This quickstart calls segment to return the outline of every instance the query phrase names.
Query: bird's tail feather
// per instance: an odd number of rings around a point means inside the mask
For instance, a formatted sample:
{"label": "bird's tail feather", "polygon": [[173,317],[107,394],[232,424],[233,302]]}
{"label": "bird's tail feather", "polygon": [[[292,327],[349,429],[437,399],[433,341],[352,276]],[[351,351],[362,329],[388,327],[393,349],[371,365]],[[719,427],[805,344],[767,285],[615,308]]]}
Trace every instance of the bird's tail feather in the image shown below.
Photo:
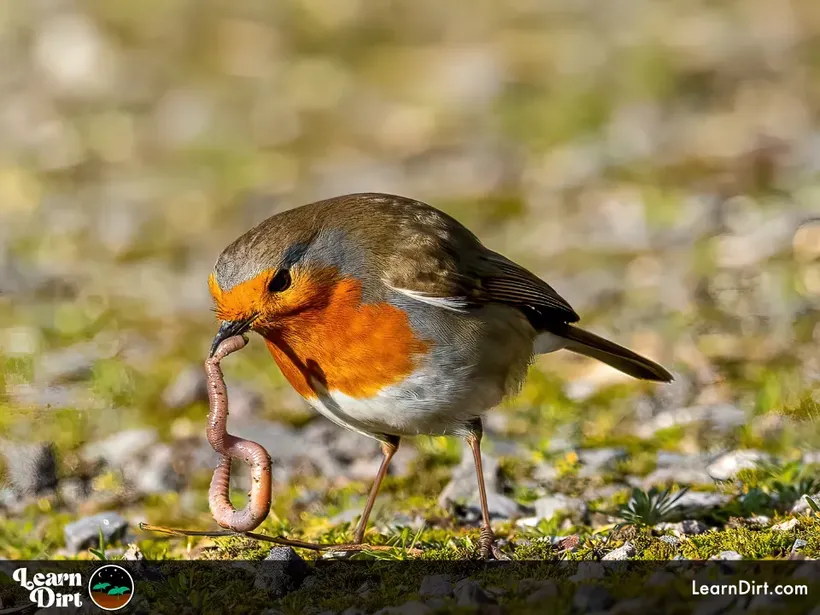
{"label": "bird's tail feather", "polygon": [[654,362],[628,349],[585,330],[567,324],[552,333],[564,338],[566,349],[601,361],[622,372],[639,379],[666,382],[672,381],[673,377],[666,369]]}

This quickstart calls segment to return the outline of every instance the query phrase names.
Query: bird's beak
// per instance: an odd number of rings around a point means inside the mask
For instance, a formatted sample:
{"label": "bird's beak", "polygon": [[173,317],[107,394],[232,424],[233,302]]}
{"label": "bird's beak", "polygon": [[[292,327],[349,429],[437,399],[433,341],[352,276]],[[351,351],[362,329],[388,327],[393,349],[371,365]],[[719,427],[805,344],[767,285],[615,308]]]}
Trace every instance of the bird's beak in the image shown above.
{"label": "bird's beak", "polygon": [[221,325],[213,340],[210,350],[209,357],[213,357],[217,349],[221,342],[231,337],[242,334],[249,330],[255,318],[248,318],[248,319],[232,321],[222,321]]}

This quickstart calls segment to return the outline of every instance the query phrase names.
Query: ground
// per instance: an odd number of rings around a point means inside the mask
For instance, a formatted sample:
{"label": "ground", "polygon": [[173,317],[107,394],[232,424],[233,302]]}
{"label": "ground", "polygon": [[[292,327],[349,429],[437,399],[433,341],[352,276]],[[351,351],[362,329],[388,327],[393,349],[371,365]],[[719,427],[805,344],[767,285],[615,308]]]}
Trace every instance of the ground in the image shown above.
{"label": "ground", "polygon": [[[397,2],[394,11],[365,9],[357,2],[231,3],[230,7],[190,0],[142,3],[84,0],[59,15],[30,2],[9,5],[0,42],[17,70],[9,73],[0,118],[0,471],[0,556],[12,559],[121,557],[132,543],[148,558],[262,559],[271,545],[234,538],[171,538],[139,530],[139,522],[213,530],[206,493],[215,458],[204,439],[207,406],[200,365],[216,328],[206,280],[221,249],[255,223],[287,207],[346,192],[382,190],[424,199],[463,221],[486,243],[546,279],[582,316],[581,325],[658,360],[677,376],[670,386],[638,382],[564,352],[537,359],[521,392],[487,414],[485,448],[495,530],[503,551],[515,560],[598,561],[612,552],[636,560],[732,558],[755,559],[818,558],[818,519],[805,496],[820,493],[820,317],[819,23],[813,0],[643,3],[485,3]],[[274,503],[260,532],[329,543],[347,542],[379,461],[378,444],[334,427],[311,412],[280,376],[259,338],[224,363],[231,399],[230,431],[259,440],[274,457]],[[394,550],[359,554],[355,558],[461,560],[476,556],[475,480],[460,441],[421,437],[403,444],[376,508],[367,540]],[[395,600],[413,600],[420,588],[416,579],[393,586]],[[296,613],[309,587],[280,599]],[[99,522],[104,517],[110,530],[100,546]],[[247,486],[237,481],[236,503]],[[515,587],[501,601],[521,597]]]}

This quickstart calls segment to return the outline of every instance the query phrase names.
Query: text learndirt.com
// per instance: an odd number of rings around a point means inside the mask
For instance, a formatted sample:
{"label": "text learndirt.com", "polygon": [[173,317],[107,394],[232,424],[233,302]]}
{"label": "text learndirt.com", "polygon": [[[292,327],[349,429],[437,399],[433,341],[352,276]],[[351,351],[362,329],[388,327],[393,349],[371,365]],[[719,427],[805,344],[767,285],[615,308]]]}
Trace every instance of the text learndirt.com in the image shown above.
{"label": "text learndirt.com", "polygon": [[780,585],[771,584],[767,582],[760,582],[740,580],[736,583],[727,583],[723,584],[717,583],[710,584],[702,583],[692,580],[692,595],[714,596],[721,595],[738,596],[749,595],[808,596],[808,586],[804,584]]}

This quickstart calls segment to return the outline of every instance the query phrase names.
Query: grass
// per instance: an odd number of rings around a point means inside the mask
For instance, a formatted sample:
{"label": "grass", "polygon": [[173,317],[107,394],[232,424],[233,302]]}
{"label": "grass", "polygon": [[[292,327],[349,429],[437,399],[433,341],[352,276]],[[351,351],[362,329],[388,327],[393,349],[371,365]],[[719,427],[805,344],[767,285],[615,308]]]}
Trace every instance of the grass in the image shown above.
{"label": "grass", "polygon": [[[807,557],[819,556],[817,511],[797,516],[789,511],[803,494],[820,492],[820,468],[801,462],[800,451],[820,449],[820,402],[811,369],[816,371],[817,309],[805,272],[817,262],[796,262],[788,242],[772,258],[741,269],[721,266],[718,248],[739,195],[752,216],[782,208],[787,215],[815,188],[816,175],[744,170],[748,152],[715,157],[703,135],[678,138],[737,109],[714,142],[752,142],[763,125],[787,136],[797,152],[808,147],[817,98],[792,89],[818,68],[806,59],[815,48],[817,25],[805,19],[805,39],[783,41],[781,60],[761,82],[755,41],[692,55],[685,45],[663,44],[665,19],[691,25],[664,7],[590,46],[586,8],[529,15],[499,3],[465,13],[462,43],[499,56],[499,92],[484,106],[458,103],[461,76],[431,88],[453,48],[438,15],[423,2],[402,8],[401,29],[389,10],[317,13],[306,4],[273,17],[244,0],[217,12],[203,10],[196,21],[156,0],[146,4],[113,1],[84,3],[103,34],[132,55],[145,101],[117,98],[57,105],[40,82],[26,83],[31,109],[59,113],[59,127],[40,136],[75,135],[83,163],[59,171],[39,164],[41,144],[8,145],[11,168],[0,165],[0,226],[9,225],[9,260],[35,278],[54,264],[61,280],[21,296],[0,293],[0,328],[29,327],[36,341],[34,354],[11,353],[0,343],[0,437],[7,441],[53,441],[62,478],[89,477],[99,498],[74,508],[57,494],[26,499],[0,492],[13,506],[0,508],[0,555],[11,559],[68,557],[117,559],[124,544],[101,544],[79,554],[63,553],[65,524],[100,507],[160,524],[206,529],[214,525],[207,508],[208,471],[188,475],[182,492],[135,497],[119,470],[87,468],[81,459],[82,447],[126,428],[156,427],[161,441],[177,443],[182,432],[201,436],[207,409],[201,402],[173,410],[162,405],[162,392],[183,368],[200,363],[215,326],[207,307],[188,302],[191,279],[204,294],[206,272],[221,247],[273,209],[338,184],[318,171],[339,167],[353,181],[401,177],[399,184],[460,218],[491,246],[532,266],[578,307],[585,325],[626,344],[648,335],[652,352],[694,383],[681,405],[725,401],[748,411],[748,424],[724,434],[706,425],[673,426],[644,439],[635,435],[641,411],[660,409],[662,387],[630,381],[601,384],[584,400],[572,399],[566,383],[594,375],[589,363],[560,352],[535,361],[519,395],[504,402],[500,437],[520,443],[519,453],[499,459],[507,495],[526,505],[555,492],[585,499],[589,512],[585,519],[543,519],[534,527],[494,524],[514,560],[596,561],[628,539],[641,559],[707,558],[729,549],[751,558],[785,558],[799,537]],[[422,438],[411,444],[418,453],[407,474],[383,482],[384,513],[423,518],[423,528],[386,527],[381,517],[367,535],[374,544],[395,546],[395,551],[357,554],[355,559],[403,560],[417,546],[425,562],[474,558],[478,529],[462,525],[436,502],[463,450],[457,438]],[[779,462],[743,470],[730,482],[691,486],[729,495],[728,503],[696,515],[710,530],[670,545],[652,527],[675,516],[674,502],[686,485],[632,486],[655,470],[658,451],[696,453],[744,447],[776,454]],[[275,488],[271,514],[259,531],[331,544],[350,540],[353,524],[327,520],[359,504],[370,484],[308,471]],[[122,344],[121,352],[97,358],[75,386],[101,402],[98,410],[68,400],[64,406],[28,408],[14,400],[13,388],[36,381],[38,362],[47,354],[102,335]],[[225,366],[227,376],[264,392],[262,417],[300,427],[315,416],[295,399],[262,343],[254,343]],[[240,538],[180,540],[137,532],[137,545],[149,558],[262,559],[269,546]],[[201,135],[171,146],[151,127],[176,92],[210,115]],[[174,613],[234,597],[236,589],[178,575],[163,600]],[[721,4],[693,2],[683,12],[706,37],[736,23],[742,0]],[[125,144],[132,155],[112,165],[91,134],[112,122],[108,103],[138,137]],[[621,204],[637,207],[651,244],[607,245],[618,230],[603,214]],[[329,60],[331,79],[350,86],[340,103],[322,107],[302,61]],[[621,158],[623,142],[655,141],[654,128],[630,128],[635,108],[663,119],[662,156],[650,150]],[[106,217],[122,199],[138,220],[125,229],[135,235],[119,249],[107,248]],[[576,448],[622,447],[628,455],[594,475],[584,475]],[[271,47],[283,58],[265,77],[233,73],[235,62]],[[362,601],[416,598],[418,577],[394,580]],[[277,203],[247,208],[237,196],[247,189],[275,192]],[[251,37],[228,36],[216,46],[197,43],[252,20]],[[355,592],[364,580],[334,571],[326,586]],[[296,614],[312,603],[306,590],[281,600],[282,610]],[[755,116],[773,101],[807,111],[783,117]],[[799,527],[783,532],[748,521],[759,514],[771,517],[771,525],[796,518]],[[694,211],[697,224],[725,217],[709,231],[689,234],[684,227]],[[458,170],[487,154],[494,173]],[[578,547],[561,552],[555,542],[577,535]],[[337,592],[321,603],[336,610],[344,606]],[[453,147],[455,155],[439,165],[436,152]],[[377,130],[361,125],[373,106]],[[794,11],[814,9],[813,0],[797,0]],[[555,480],[536,479],[544,467],[555,469]],[[567,451],[552,448],[559,437],[572,443]],[[756,99],[770,103],[747,105],[750,82]],[[594,492],[615,484],[613,496]],[[156,44],[166,34],[179,44]],[[139,358],[143,341],[150,361]],[[0,476],[11,465],[0,458]]]}

